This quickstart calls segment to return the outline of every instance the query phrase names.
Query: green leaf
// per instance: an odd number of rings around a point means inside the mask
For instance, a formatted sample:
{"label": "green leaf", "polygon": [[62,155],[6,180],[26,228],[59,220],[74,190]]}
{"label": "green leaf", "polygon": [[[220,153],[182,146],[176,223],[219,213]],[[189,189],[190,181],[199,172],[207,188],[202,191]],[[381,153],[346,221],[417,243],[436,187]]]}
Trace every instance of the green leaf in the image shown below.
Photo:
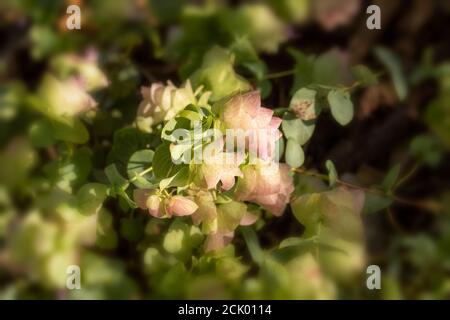
{"label": "green leaf", "polygon": [[294,74],[294,82],[293,86],[290,92],[292,96],[295,92],[295,91],[301,88],[309,85],[314,82],[313,75],[314,61],[314,57],[310,56],[307,56],[302,52],[292,48],[289,48],[288,51],[295,59]]}
{"label": "green leaf", "polygon": [[444,157],[444,152],[443,147],[435,136],[425,135],[419,135],[412,140],[410,144],[410,152],[422,162],[432,168],[435,168],[440,165]]}
{"label": "green leaf", "polygon": [[168,178],[162,179],[159,184],[160,189],[165,189],[171,187],[182,187],[187,185],[189,181],[190,171],[189,172],[189,167],[188,165],[184,165],[182,166],[177,166],[178,170],[174,175]]}
{"label": "green leaf", "polygon": [[361,85],[365,87],[372,86],[378,84],[378,80],[377,77],[367,66],[363,65],[358,65],[351,68],[351,72],[356,81],[358,81]]}
{"label": "green leaf", "polygon": [[82,214],[86,215],[90,215],[98,213],[107,195],[108,188],[106,185],[98,183],[88,183],[79,189],[76,195],[76,202],[79,209]]}
{"label": "green leaf", "polygon": [[329,184],[332,188],[336,183],[338,178],[338,175],[335,167],[332,161],[331,160],[327,160],[325,164],[328,171],[328,178]]}
{"label": "green leaf", "polygon": [[382,189],[386,191],[391,191],[399,177],[401,166],[400,164],[397,164],[389,170],[389,171],[385,177],[381,185]]}
{"label": "green leaf", "polygon": [[115,197],[118,196],[120,201],[124,201],[122,205],[126,204],[129,208],[137,208],[136,204],[132,201],[130,197],[126,191],[129,185],[129,181],[122,176],[117,169],[116,164],[112,164],[105,168],[105,173],[111,185],[111,196]]}
{"label": "green leaf", "polygon": [[104,209],[101,209],[97,218],[97,236],[96,243],[100,248],[105,249],[114,249],[117,245],[118,239],[117,234],[114,228],[113,222],[113,218],[110,212]]}
{"label": "green leaf", "polygon": [[377,47],[375,50],[375,54],[378,59],[383,63],[388,70],[391,76],[398,98],[402,101],[405,99],[408,93],[408,87],[406,78],[402,70],[401,62],[399,57],[394,53],[388,49],[381,47]]}
{"label": "green leaf", "polygon": [[336,236],[351,241],[361,241],[363,230],[360,214],[363,205],[364,195],[361,191],[350,191],[344,188],[339,188],[321,193],[304,194],[291,202],[291,207],[295,217],[305,226],[305,231],[302,237],[309,238],[318,235],[324,227],[328,229]]}
{"label": "green leaf", "polygon": [[31,143],[37,148],[42,148],[47,147],[54,144],[55,140],[54,140],[52,127],[47,119],[41,119],[32,124],[29,131],[29,135]]}
{"label": "green leaf", "polygon": [[315,103],[315,99],[317,92],[313,90],[305,88],[301,88],[296,92],[290,102],[289,109],[300,119],[305,121],[312,120],[316,119],[320,111],[317,104]]}
{"label": "green leaf", "polygon": [[67,121],[62,122],[55,120],[51,120],[52,131],[55,139],[70,142],[77,144],[83,144],[89,141],[89,133],[86,128],[84,124],[78,118],[74,118]]}
{"label": "green leaf", "polygon": [[136,179],[131,182],[137,187],[140,188],[151,188],[155,184],[151,181],[154,175],[148,173],[144,176],[139,175],[144,171],[151,167],[154,154],[153,150],[148,149],[146,150],[140,150],[136,152],[131,156],[127,166],[127,172],[129,179]]}
{"label": "green leaf", "polygon": [[264,261],[264,253],[260,246],[257,235],[253,228],[254,227],[248,226],[246,227],[240,227],[240,230],[243,236],[249,251],[252,258],[255,263],[260,264]]}
{"label": "green leaf", "polygon": [[301,167],[304,162],[304,153],[302,148],[299,143],[295,140],[291,139],[288,139],[287,141],[285,159],[286,157],[286,163],[292,167],[295,168]]}
{"label": "green leaf", "polygon": [[340,124],[344,126],[348,124],[352,120],[354,112],[353,108],[353,104],[350,98],[350,94],[347,92],[339,90],[331,90],[328,94],[327,99],[330,106],[331,111],[332,115],[336,121]]}
{"label": "green leaf", "polygon": [[127,188],[129,184],[127,179],[126,179],[119,173],[115,164],[111,164],[105,168],[105,173],[108,179],[108,180],[115,190]]}
{"label": "green leaf", "polygon": [[282,128],[284,135],[287,139],[291,139],[297,141],[298,144],[303,145],[311,138],[315,128],[315,123],[311,121],[305,122],[300,119],[296,118],[292,118],[288,115],[283,119],[282,124]]}
{"label": "green leaf", "polygon": [[234,71],[233,64],[233,55],[227,50],[221,47],[215,46],[206,53],[203,59],[202,67],[195,72],[191,77],[194,87],[204,85],[206,89],[212,91],[211,101],[217,101],[234,93],[241,92],[245,92],[251,89],[251,85]]}
{"label": "green leaf", "polygon": [[169,145],[168,143],[164,143],[157,147],[153,159],[153,171],[157,179],[163,179],[169,176],[174,165],[171,157]]}
{"label": "green leaf", "polygon": [[[127,127],[119,130],[114,133],[113,142],[112,148],[107,157],[107,164],[115,163],[119,172],[123,174],[127,174],[127,170],[128,162],[133,153],[139,150],[150,148],[148,146],[152,141],[152,136],[143,132],[136,128]],[[159,142],[158,139],[155,139],[156,142]]]}
{"label": "green leaf", "polygon": [[376,213],[381,211],[387,208],[391,205],[393,201],[389,198],[385,196],[373,194],[371,193],[367,193],[362,213],[368,215]]}
{"label": "green leaf", "polygon": [[247,210],[247,206],[243,203],[235,201],[231,201],[217,206],[217,218],[218,232],[224,234],[234,231],[239,225],[243,217]]}
{"label": "green leaf", "polygon": [[338,51],[333,49],[321,55],[314,61],[313,72],[313,82],[321,85],[336,86],[345,82],[345,74],[342,72],[344,71],[342,67],[343,63]]}

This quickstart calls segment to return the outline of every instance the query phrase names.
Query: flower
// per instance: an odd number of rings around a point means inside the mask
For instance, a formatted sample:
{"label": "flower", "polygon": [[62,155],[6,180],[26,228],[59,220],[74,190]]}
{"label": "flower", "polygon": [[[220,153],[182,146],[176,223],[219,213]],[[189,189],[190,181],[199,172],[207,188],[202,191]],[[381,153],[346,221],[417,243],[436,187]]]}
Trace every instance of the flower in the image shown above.
{"label": "flower", "polygon": [[292,177],[289,174],[289,166],[286,164],[279,164],[272,162],[260,161],[255,165],[247,165],[242,170],[244,176],[239,180],[236,192],[236,198],[240,201],[249,201],[260,205],[276,216],[282,215],[286,205],[289,201],[290,196],[294,189]]}
{"label": "flower", "polygon": [[193,201],[183,196],[177,195],[172,197],[171,197],[167,205],[167,213],[172,216],[172,215],[177,216],[184,216],[193,214],[198,208],[198,205]]}
{"label": "flower", "polygon": [[206,146],[203,152],[203,157],[204,163],[199,166],[198,178],[200,186],[206,186],[207,189],[211,189],[216,188],[217,184],[221,182],[221,189],[226,191],[231,189],[235,183],[235,177],[242,177],[242,173],[238,166],[244,161],[244,154],[232,152],[223,152],[224,142],[222,138],[216,140],[212,143]]}
{"label": "flower", "polygon": [[175,216],[184,216],[193,214],[198,208],[197,204],[188,197],[185,197],[180,195],[176,195],[172,197],[162,197],[157,190],[141,189],[135,189],[133,196],[135,201],[139,208],[146,210],[148,210],[149,214],[155,217],[160,218]]}
{"label": "flower", "polygon": [[316,19],[319,23],[325,30],[330,31],[342,25],[348,24],[358,12],[360,8],[361,4],[361,0],[317,0],[313,2],[313,13]]}
{"label": "flower", "polygon": [[191,104],[202,105],[206,105],[210,95],[210,92],[204,92],[197,100],[197,96],[202,92],[202,87],[200,87],[194,92],[188,79],[184,87],[178,88],[172,82],[168,81],[166,86],[161,83],[154,83],[149,87],[142,87],[141,92],[143,99],[138,108],[137,117],[137,123],[139,128],[144,131],[151,131],[151,126],[174,118],[176,114]]}
{"label": "flower", "polygon": [[273,156],[275,149],[275,142],[281,137],[281,133],[278,129],[282,121],[280,118],[273,116],[273,111],[267,108],[261,107],[261,99],[259,91],[252,91],[247,93],[235,95],[219,107],[220,117],[226,129],[233,129],[234,131],[227,130],[226,135],[233,134],[238,140],[244,134],[246,148],[253,154],[257,154],[260,158],[267,159]]}
{"label": "flower", "polygon": [[155,190],[139,189],[135,189],[133,195],[133,197],[138,207],[144,210],[148,210],[149,214],[157,218],[161,218],[165,216],[165,212],[164,203]]}

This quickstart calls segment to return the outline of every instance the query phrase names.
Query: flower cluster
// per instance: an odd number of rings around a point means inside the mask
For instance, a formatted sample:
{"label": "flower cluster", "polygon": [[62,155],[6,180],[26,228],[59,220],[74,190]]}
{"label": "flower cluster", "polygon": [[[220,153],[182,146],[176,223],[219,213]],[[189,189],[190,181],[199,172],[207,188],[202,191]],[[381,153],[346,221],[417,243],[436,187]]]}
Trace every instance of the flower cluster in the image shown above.
{"label": "flower cluster", "polygon": [[[179,88],[169,82],[166,86],[158,83],[142,89],[143,100],[138,109],[138,126],[148,132],[161,132],[162,144],[157,148],[153,159],[154,183],[157,187],[145,189],[135,189],[134,199],[139,207],[148,211],[150,215],[159,218],[169,218],[175,216],[191,216],[194,224],[201,226],[202,232],[208,235],[205,245],[206,250],[213,250],[222,247],[232,239],[235,229],[240,225],[249,225],[257,220],[262,209],[276,216],[282,215],[294,188],[289,166],[278,163],[276,155],[276,143],[282,136],[279,130],[281,119],[274,116],[272,110],[261,106],[261,97],[258,91],[238,93],[213,103],[208,100],[210,94],[199,88],[194,92],[188,80],[184,86]],[[190,157],[197,149],[201,149],[200,160]],[[197,138],[193,128],[200,123],[202,131]],[[179,158],[190,159],[180,163],[173,161]],[[167,164],[159,163],[166,158]],[[179,139],[179,131],[184,138]],[[248,206],[249,202],[258,206]],[[182,156],[179,151],[182,147]]]}

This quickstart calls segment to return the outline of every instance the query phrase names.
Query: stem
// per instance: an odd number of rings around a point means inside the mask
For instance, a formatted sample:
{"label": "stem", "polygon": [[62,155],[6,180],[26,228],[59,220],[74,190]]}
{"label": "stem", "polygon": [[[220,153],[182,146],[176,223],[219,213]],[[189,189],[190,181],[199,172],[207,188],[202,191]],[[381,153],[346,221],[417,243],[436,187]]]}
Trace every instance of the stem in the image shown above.
{"label": "stem", "polygon": [[290,70],[282,71],[269,74],[268,74],[263,78],[264,80],[273,79],[279,78],[292,75],[295,73],[295,70],[293,69]]}
{"label": "stem", "polygon": [[153,170],[153,167],[149,167],[133,177],[134,178],[129,179],[129,181],[130,183],[136,181],[137,179],[137,178],[141,177],[150,172]]}
{"label": "stem", "polygon": [[393,189],[397,189],[414,175],[419,167],[420,167],[419,163],[415,163],[411,170],[396,182]]}

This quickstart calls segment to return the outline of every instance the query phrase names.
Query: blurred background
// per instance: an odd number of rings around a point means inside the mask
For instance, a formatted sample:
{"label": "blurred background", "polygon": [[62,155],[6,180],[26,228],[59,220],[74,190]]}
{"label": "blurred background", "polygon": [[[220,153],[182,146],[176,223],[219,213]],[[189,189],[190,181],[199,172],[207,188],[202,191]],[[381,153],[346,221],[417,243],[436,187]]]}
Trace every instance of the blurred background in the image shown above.
{"label": "blurred background", "polygon": [[[116,0],[110,1],[2,0],[0,7],[0,299],[118,299],[219,298],[254,299],[450,299],[450,85],[450,2],[446,0],[422,1],[304,0],[250,1]],[[306,166],[323,173],[325,160],[332,159],[338,172],[366,190],[378,185],[390,196],[382,198],[367,193],[363,216],[365,239],[358,244],[346,243],[348,256],[324,255],[321,264],[301,250],[282,250],[281,241],[302,233],[302,227],[288,210],[282,218],[263,222],[257,227],[261,249],[275,257],[256,267],[241,235],[220,253],[206,254],[198,248],[203,239],[189,223],[152,219],[101,193],[96,201],[83,201],[88,196],[82,186],[88,182],[105,182],[104,168],[110,163],[126,164],[132,152],[153,143],[152,138],[132,126],[140,99],[139,86],[170,79],[178,85],[201,66],[205,52],[217,45],[232,51],[235,71],[261,90],[265,104],[274,108],[286,107],[294,90],[298,89],[308,75],[306,57],[314,56],[324,62],[327,76],[343,82],[338,70],[345,65],[365,65],[377,76],[372,85],[354,91],[355,117],[349,126],[339,127],[327,113],[321,117],[306,150]],[[382,271],[382,290],[368,290],[366,286],[366,267],[371,264],[379,265]],[[381,8],[381,30],[368,30],[366,8],[373,3]],[[66,267],[73,264],[81,267],[81,290],[68,290]],[[69,15],[66,10],[70,4],[78,4],[81,14],[81,30],[69,30],[66,25]],[[73,72],[83,74],[89,95],[66,77]],[[69,91],[76,98],[66,98]]]}

